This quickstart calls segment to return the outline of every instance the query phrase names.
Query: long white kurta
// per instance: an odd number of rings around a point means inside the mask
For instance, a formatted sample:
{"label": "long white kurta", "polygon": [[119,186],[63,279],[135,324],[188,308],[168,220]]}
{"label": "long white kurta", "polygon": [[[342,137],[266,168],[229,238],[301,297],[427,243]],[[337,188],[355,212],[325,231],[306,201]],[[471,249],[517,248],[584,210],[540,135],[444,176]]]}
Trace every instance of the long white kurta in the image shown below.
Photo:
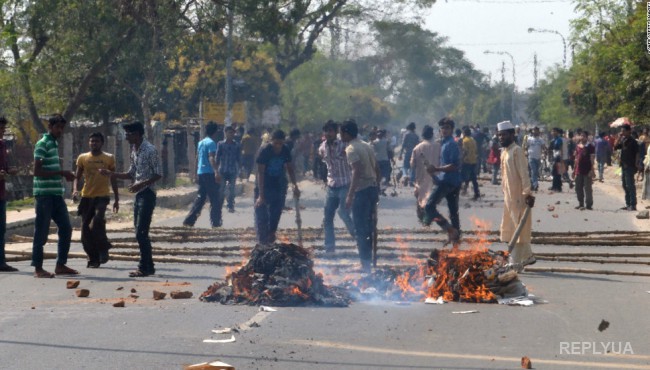
{"label": "long white kurta", "polygon": [[425,140],[421,142],[414,148],[410,163],[412,168],[415,169],[415,189],[418,205],[422,208],[424,208],[433,188],[433,181],[432,176],[426,171],[425,161],[429,163],[430,165],[439,166],[441,146],[439,142],[431,140]]}
{"label": "long white kurta", "polygon": [[[504,209],[500,231],[500,235],[501,241],[507,243],[511,240],[515,230],[526,208],[525,199],[531,192],[531,184],[528,169],[528,164],[523,149],[513,142],[510,146],[502,150],[501,159],[502,187],[504,195]],[[526,222],[512,252],[512,262],[519,263],[532,256],[531,244],[532,212]]]}

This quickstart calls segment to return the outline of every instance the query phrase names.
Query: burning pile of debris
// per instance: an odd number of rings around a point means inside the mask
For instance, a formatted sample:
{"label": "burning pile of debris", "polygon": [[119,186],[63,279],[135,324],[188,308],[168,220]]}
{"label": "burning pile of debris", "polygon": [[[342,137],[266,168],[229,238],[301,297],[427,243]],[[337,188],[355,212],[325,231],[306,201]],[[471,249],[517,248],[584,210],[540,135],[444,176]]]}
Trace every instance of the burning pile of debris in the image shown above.
{"label": "burning pile of debris", "polygon": [[345,307],[349,305],[350,299],[346,292],[340,288],[325,286],[321,274],[316,274],[313,269],[313,262],[308,251],[298,245],[285,243],[277,243],[268,245],[257,245],[253,250],[247,264],[237,271],[228,273],[225,282],[218,282],[210,286],[201,296],[201,300],[211,302],[217,301],[223,304],[237,304],[287,306],[292,306],[309,304],[338,307]]}
{"label": "burning pile of debris", "polygon": [[503,252],[494,252],[486,248],[481,250],[433,249],[426,263],[422,263],[405,271],[387,268],[378,270],[357,280],[347,280],[343,285],[361,299],[368,297],[378,297],[383,299],[416,301],[428,298],[438,299],[440,296],[445,301],[487,303],[496,303],[499,298],[519,297],[527,295],[526,287],[518,278],[517,273],[508,262],[507,254]]}

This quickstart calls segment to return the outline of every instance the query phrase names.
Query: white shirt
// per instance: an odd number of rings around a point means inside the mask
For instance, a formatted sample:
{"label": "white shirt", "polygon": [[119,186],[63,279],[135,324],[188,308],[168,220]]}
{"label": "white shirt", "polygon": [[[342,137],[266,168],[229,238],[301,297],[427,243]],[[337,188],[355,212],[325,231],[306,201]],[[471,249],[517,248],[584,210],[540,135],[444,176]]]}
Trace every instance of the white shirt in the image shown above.
{"label": "white shirt", "polygon": [[542,149],[544,142],[540,137],[528,136],[527,139],[527,150],[529,159],[541,159],[542,155]]}

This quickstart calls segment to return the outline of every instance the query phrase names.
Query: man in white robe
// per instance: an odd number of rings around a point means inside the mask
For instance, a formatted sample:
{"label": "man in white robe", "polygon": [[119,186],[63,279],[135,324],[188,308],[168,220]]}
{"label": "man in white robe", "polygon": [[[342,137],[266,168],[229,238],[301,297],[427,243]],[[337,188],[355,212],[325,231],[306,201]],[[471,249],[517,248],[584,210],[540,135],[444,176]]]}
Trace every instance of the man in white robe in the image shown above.
{"label": "man in white robe", "polygon": [[427,171],[428,165],[438,166],[441,148],[440,143],[433,140],[433,128],[427,124],[423,129],[422,134],[423,141],[418,144],[414,149],[411,158],[411,169],[415,171],[414,193],[417,200],[417,213],[418,219],[421,223],[424,216],[424,209],[429,196],[433,188],[433,177]]}
{"label": "man in white robe", "polygon": [[[500,240],[509,244],[527,206],[533,208],[535,199],[531,192],[531,184],[528,169],[528,164],[523,149],[515,143],[515,129],[509,121],[505,121],[498,124],[498,138],[502,148],[501,161],[502,185],[504,196],[504,209],[500,231]],[[536,260],[531,249],[531,242],[532,216],[529,215],[517,240],[510,256],[510,263],[515,264],[520,272],[527,265],[535,264]]]}

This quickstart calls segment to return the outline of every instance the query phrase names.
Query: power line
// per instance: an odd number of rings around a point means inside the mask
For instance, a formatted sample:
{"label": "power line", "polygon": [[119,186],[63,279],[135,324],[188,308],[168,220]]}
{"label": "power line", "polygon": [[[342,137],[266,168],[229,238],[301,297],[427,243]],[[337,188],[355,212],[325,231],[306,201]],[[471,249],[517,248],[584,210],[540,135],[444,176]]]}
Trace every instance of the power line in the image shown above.
{"label": "power line", "polygon": [[[497,43],[453,43],[453,47],[454,46],[489,46],[510,45],[522,45],[541,44],[545,44],[558,43],[562,41],[558,39],[555,40],[540,41],[528,42],[519,42]],[[452,43],[448,42],[448,44],[452,44]]]}

